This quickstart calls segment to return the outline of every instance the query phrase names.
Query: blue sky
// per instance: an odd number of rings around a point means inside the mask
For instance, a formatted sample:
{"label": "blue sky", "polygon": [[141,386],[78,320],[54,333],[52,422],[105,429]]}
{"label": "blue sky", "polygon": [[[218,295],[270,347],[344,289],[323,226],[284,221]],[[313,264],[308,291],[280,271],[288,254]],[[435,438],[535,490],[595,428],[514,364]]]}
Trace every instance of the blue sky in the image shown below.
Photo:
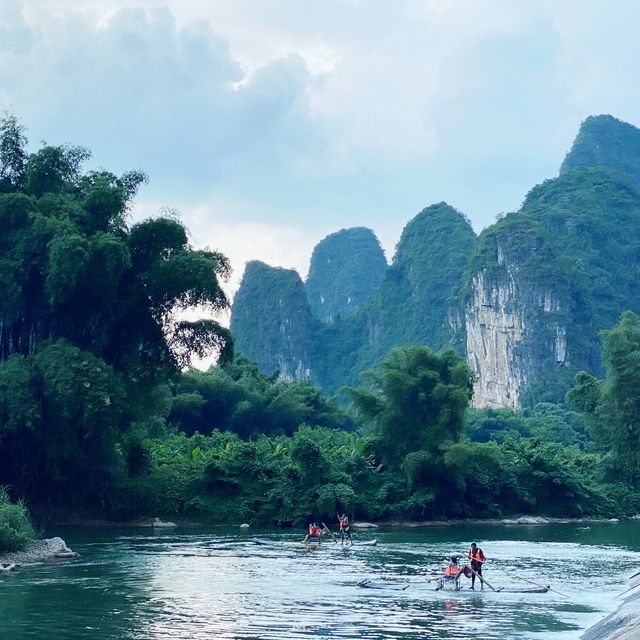
{"label": "blue sky", "polygon": [[377,231],[389,259],[405,223],[426,205],[445,200],[465,213],[478,231],[494,221],[496,214],[516,209],[531,186],[556,173],[580,123],[589,114],[608,113],[640,125],[640,86],[638,81],[640,2],[620,0],[220,0],[0,0],[0,104],[21,117],[33,142],[86,144],[94,153],[93,163],[117,171],[143,167],[152,179],[140,194],[134,216],[145,217],[164,207],[177,208],[190,229],[193,245],[216,247],[229,255],[236,273],[230,287],[236,287],[246,260],[254,257],[305,272],[312,247],[321,237],[342,227],[365,225]]}

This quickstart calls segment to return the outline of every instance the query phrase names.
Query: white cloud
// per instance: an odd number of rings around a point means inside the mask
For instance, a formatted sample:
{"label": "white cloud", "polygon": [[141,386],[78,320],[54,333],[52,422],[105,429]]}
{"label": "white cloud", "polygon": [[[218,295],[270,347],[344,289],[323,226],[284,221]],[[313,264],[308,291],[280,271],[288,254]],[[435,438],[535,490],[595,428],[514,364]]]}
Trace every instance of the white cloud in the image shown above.
{"label": "white cloud", "polygon": [[197,244],[220,238],[216,245],[241,263],[247,256],[286,266],[304,264],[296,250],[341,227],[364,224],[378,230],[388,250],[408,219],[427,204],[444,199],[469,215],[478,229],[491,222],[497,212],[516,208],[532,184],[555,174],[581,119],[592,113],[609,112],[638,124],[640,97],[635,68],[640,46],[635,30],[640,18],[640,4],[630,0],[606,4],[596,0],[379,0],[307,2],[296,0],[3,0],[0,6],[0,103],[12,107],[26,121],[33,139],[85,144],[94,150],[96,162],[117,171],[139,166],[149,171],[152,183],[141,195],[143,205],[161,201],[184,211]]}

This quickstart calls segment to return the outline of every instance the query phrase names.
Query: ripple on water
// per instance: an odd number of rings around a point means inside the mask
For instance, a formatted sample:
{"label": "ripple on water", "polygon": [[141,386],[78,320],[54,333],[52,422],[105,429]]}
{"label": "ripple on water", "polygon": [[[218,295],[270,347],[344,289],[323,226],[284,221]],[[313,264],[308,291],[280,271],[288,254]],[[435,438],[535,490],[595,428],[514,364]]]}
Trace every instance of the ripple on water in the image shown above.
{"label": "ripple on water", "polygon": [[[82,559],[71,563],[35,568],[0,582],[0,616],[6,638],[121,640],[198,640],[202,638],[284,640],[319,637],[410,640],[437,638],[493,640],[576,637],[577,630],[586,626],[612,604],[602,600],[615,594],[615,578],[639,565],[640,554],[619,547],[529,540],[481,540],[481,545],[491,560],[485,574],[494,586],[523,587],[522,579],[551,584],[569,597],[557,593],[519,594],[463,591],[459,593],[437,592],[425,578],[442,565],[446,556],[464,551],[464,544],[427,533],[408,534],[380,533],[381,544],[378,548],[356,547],[347,551],[331,544],[314,552],[292,543],[292,536],[272,535],[273,545],[254,546],[245,535],[210,536],[205,534],[123,535],[78,546]],[[356,586],[359,580],[372,579],[410,585],[403,592],[390,589],[365,590]]]}

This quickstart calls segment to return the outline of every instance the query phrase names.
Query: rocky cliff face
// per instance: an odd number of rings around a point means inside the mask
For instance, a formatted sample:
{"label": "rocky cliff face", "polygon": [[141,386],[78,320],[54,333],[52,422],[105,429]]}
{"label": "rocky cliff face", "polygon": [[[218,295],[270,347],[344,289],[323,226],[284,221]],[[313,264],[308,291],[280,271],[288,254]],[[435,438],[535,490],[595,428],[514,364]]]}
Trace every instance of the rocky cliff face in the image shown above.
{"label": "rocky cliff face", "polygon": [[510,233],[498,232],[480,240],[486,243],[484,264],[472,275],[465,311],[467,361],[475,375],[473,404],[478,407],[500,407],[519,408],[523,394],[545,367],[565,365],[567,353],[566,345],[567,317],[564,311],[568,304],[562,293],[552,285],[543,285],[529,280],[521,268],[543,249],[543,239],[530,221],[522,220],[519,226],[519,239],[515,244]]}
{"label": "rocky cliff face", "polygon": [[310,307],[315,316],[324,322],[332,322],[339,314],[343,319],[351,316],[372,294],[384,278],[387,265],[380,243],[374,233],[369,229],[361,227],[343,229],[324,238],[314,249],[311,259],[309,273],[305,286]]}
{"label": "rocky cliff face", "polygon": [[273,268],[257,260],[247,264],[241,285],[235,297],[232,309],[231,330],[236,342],[236,350],[244,354],[257,363],[261,371],[270,375],[278,370],[280,379],[295,380],[314,380],[313,357],[315,337],[319,324],[310,311],[301,278],[295,270]]}
{"label": "rocky cliff face", "polygon": [[474,401],[475,406],[516,407],[541,400],[561,402],[578,369],[600,372],[599,332],[614,325],[624,308],[637,309],[640,305],[639,289],[636,274],[640,268],[640,196],[626,179],[605,169],[594,168],[574,171],[535,187],[527,197],[520,212],[508,215],[481,234],[473,257],[465,296],[466,356],[477,377]]}

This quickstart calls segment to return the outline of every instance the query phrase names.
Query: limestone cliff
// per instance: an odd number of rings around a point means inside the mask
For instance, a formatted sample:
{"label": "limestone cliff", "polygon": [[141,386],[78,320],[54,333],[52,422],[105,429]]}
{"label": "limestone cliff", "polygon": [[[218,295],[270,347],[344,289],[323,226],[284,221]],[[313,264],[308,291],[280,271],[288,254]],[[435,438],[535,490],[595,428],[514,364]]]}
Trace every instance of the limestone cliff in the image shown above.
{"label": "limestone cliff", "polygon": [[563,291],[552,283],[542,283],[530,280],[522,269],[540,253],[546,253],[543,239],[533,223],[525,219],[519,219],[516,229],[502,230],[500,223],[480,240],[485,259],[484,264],[472,276],[465,311],[467,361],[476,377],[474,387],[474,406],[519,408],[522,395],[545,368],[566,364],[567,309],[569,304]]}
{"label": "limestone cliff", "polygon": [[312,311],[322,322],[332,322],[338,314],[345,319],[353,314],[372,294],[384,277],[387,265],[380,243],[374,233],[369,229],[362,227],[355,227],[332,233],[317,244],[311,257],[309,273],[305,286],[308,300]]}
{"label": "limestone cliff", "polygon": [[240,287],[234,299],[232,310],[231,331],[235,338],[237,350],[256,362],[261,370],[270,375],[278,370],[280,379],[297,380],[314,380],[313,360],[314,340],[319,324],[310,311],[301,278],[295,270],[271,267],[259,261],[252,261],[247,264]]}
{"label": "limestone cliff", "polygon": [[578,368],[601,372],[599,331],[612,327],[624,309],[638,310],[640,302],[637,274],[640,268],[640,195],[626,179],[605,169],[595,168],[573,171],[532,189],[520,212],[508,215],[481,234],[472,259],[464,293],[467,358],[477,377],[474,402],[475,406],[514,407],[539,401],[561,401]]}

